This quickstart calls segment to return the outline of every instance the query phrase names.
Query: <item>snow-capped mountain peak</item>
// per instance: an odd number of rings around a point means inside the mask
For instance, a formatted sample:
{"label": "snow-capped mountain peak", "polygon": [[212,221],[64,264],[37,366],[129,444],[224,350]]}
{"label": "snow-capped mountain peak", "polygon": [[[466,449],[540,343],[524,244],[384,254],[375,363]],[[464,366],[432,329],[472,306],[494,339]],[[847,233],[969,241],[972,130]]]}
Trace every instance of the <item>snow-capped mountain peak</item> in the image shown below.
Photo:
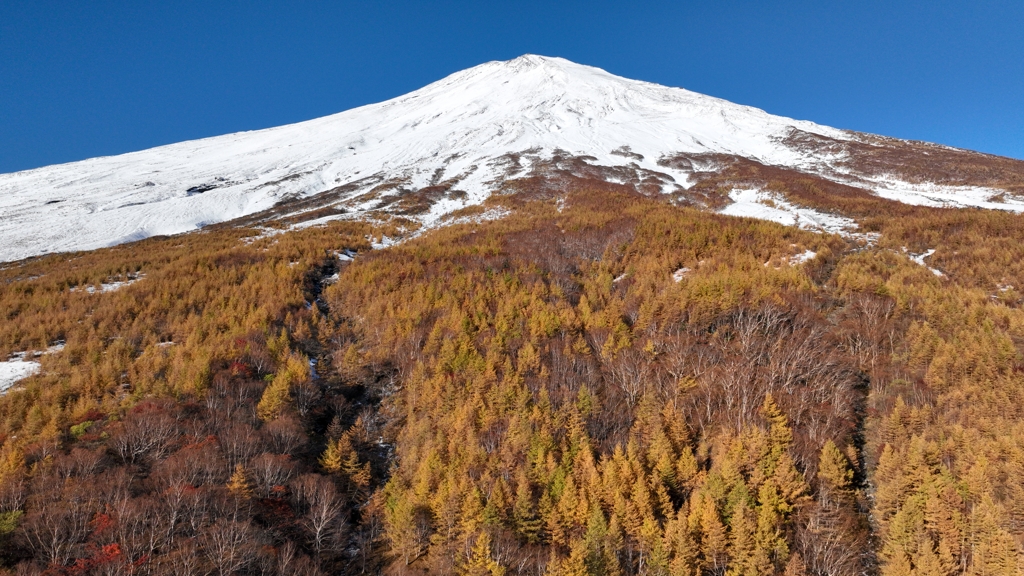
{"label": "snow-capped mountain peak", "polygon": [[[821,171],[849,151],[823,154],[820,146],[843,148],[858,140],[854,133],[772,115],[761,110],[684,90],[628,79],[559,58],[527,55],[508,61],[487,63],[464,70],[401,97],[297,124],[179,143],[132,153],[0,175],[0,261],[18,259],[47,252],[89,249],[161,234],[178,233],[270,209],[283,202],[318,197],[318,207],[333,206],[348,214],[387,209],[408,215],[430,224],[451,211],[482,201],[508,179],[526,176],[557,154],[581,159],[588,165],[617,169],[609,178],[628,179],[635,171],[667,192],[686,189],[694,167],[665,160],[680,155],[717,154],[750,159],[763,164]],[[786,142],[794,133],[815,141],[813,150]],[[426,197],[406,196],[430,189]]]}

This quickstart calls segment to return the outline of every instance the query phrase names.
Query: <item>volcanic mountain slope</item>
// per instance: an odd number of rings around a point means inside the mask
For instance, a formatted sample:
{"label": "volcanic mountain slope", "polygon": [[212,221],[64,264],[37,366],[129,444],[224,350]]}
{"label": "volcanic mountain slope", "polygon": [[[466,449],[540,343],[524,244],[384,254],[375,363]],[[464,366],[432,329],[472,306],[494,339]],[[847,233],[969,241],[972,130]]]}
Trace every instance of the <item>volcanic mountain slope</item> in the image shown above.
{"label": "volcanic mountain slope", "polygon": [[1024,233],[1020,161],[819,127],[677,90],[621,79],[564,61],[527,57],[466,71],[405,98],[304,124],[5,176],[0,244],[7,258],[219,223],[185,234],[0,265],[0,574],[332,574],[561,576],[570,574],[1017,575],[1024,573]]}
{"label": "volcanic mountain slope", "polygon": [[[759,208],[770,196],[787,195],[786,186],[765,187],[772,181],[811,177],[827,187],[839,184],[845,195],[871,194],[908,203],[1024,210],[1024,162],[939,146],[856,133],[777,116],[690,91],[631,80],[562,59],[529,55],[508,61],[487,63],[455,74],[399,98],[292,125],[180,143],[133,153],[0,175],[0,262],[51,252],[90,249],[162,234],[172,234],[255,214],[257,220],[290,216],[293,221],[346,217],[378,211],[410,217],[428,226],[525,178],[586,177],[628,185],[647,194],[670,194],[674,201],[718,210],[735,201],[753,200],[754,206],[734,208],[732,212],[829,229],[850,225],[846,221]],[[819,202],[818,211],[843,211]]]}

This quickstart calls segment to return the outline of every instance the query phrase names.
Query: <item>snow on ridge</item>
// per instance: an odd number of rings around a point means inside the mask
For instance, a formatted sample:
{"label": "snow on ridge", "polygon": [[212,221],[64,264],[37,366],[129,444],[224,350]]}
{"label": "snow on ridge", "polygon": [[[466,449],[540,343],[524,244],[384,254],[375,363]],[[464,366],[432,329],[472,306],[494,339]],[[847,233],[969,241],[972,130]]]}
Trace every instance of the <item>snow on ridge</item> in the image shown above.
{"label": "snow on ridge", "polygon": [[812,260],[817,256],[817,252],[808,249],[801,253],[791,256],[788,261],[792,265],[797,265],[802,264],[808,262]]}

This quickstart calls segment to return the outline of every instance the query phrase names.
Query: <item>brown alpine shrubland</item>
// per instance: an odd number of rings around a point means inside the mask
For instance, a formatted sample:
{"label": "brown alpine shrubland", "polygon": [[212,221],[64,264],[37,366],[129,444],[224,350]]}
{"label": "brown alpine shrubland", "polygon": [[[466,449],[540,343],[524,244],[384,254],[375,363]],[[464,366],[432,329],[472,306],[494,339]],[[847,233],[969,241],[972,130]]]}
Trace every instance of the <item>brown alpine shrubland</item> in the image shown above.
{"label": "brown alpine shrubland", "polygon": [[[714,204],[726,187],[755,181],[797,203],[846,214],[878,236],[872,243],[704,212],[636,192],[645,184],[609,185],[595,179],[522,180],[485,206],[509,212],[503,219],[462,223],[423,233],[385,250],[370,250],[371,239],[409,235],[409,223],[344,221],[292,231],[223,228],[85,253],[54,255],[7,265],[0,273],[0,354],[65,347],[39,357],[43,370],[0,396],[0,566],[14,574],[449,574],[500,575],[1019,574],[1024,540],[1024,319],[1017,290],[1024,280],[1024,219],[1011,213],[903,206],[809,176],[744,161],[698,183],[688,203]],[[933,249],[932,272],[906,255]],[[729,157],[673,160],[730,163]],[[350,264],[337,257],[347,249],[358,254]],[[103,292],[116,280],[134,282]]]}

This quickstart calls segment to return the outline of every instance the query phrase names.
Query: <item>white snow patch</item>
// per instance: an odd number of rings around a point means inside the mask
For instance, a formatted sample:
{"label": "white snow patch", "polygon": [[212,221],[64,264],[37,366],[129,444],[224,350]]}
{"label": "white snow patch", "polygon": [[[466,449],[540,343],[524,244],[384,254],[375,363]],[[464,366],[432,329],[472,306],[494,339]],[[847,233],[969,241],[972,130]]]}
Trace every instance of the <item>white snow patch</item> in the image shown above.
{"label": "white snow patch", "polygon": [[258,227],[254,228],[260,233],[252,236],[243,237],[241,240],[244,244],[248,245],[264,238],[268,238],[282,234],[288,231],[288,229],[273,228],[267,227]]}
{"label": "white snow patch", "polygon": [[789,226],[797,226],[804,229],[849,235],[857,226],[853,220],[845,217],[827,214],[808,208],[795,206],[777,194],[754,189],[734,189],[729,195],[733,203],[720,210],[721,214],[746,217],[772,221]]}
{"label": "white snow patch", "polygon": [[682,281],[689,272],[691,272],[691,269],[686,267],[682,267],[673,272],[672,277],[673,281],[677,283]]}
{"label": "white snow patch", "polygon": [[342,214],[334,214],[296,223],[288,227],[288,230],[300,230],[311,227],[324,225],[331,222],[341,220],[349,220],[353,218],[353,214],[349,213]]}
{"label": "white snow patch", "polygon": [[[881,197],[912,205],[958,208],[970,207],[1017,212],[1024,212],[1024,199],[1008,194],[1004,191],[976,186],[952,186],[929,183],[906,183],[892,176],[886,176],[867,178],[859,177],[868,182],[872,191]],[[1003,201],[993,201],[993,197],[1002,197]]]}
{"label": "white snow patch", "polygon": [[[94,285],[85,286],[85,287],[81,289],[90,294],[101,293],[107,293],[117,291],[138,281],[145,277],[145,274],[139,273],[125,281],[120,281],[108,283],[102,283],[98,291]],[[74,292],[79,291],[80,287],[71,287],[70,292]]]}
{"label": "white snow patch", "polygon": [[[450,220],[449,224],[483,223],[482,222],[500,219],[512,213],[504,208],[494,208],[475,215],[458,217]],[[417,231],[416,236],[430,229],[436,228],[438,223],[434,223],[434,225],[429,227],[427,226]]]}
{"label": "white snow patch", "polygon": [[[945,277],[944,273],[937,269],[927,266],[925,259],[930,257],[935,253],[935,249],[930,249],[925,252],[919,254],[907,253],[911,260],[920,265],[927,268],[934,274],[940,277]],[[907,251],[905,247],[903,251]]]}
{"label": "white snow patch", "polygon": [[817,256],[816,252],[809,249],[803,252],[803,253],[795,255],[789,258],[789,263],[792,265],[798,265],[809,261],[813,259]]}
{"label": "white snow patch", "polygon": [[36,374],[40,370],[41,366],[38,362],[32,361],[26,361],[23,354],[4,362],[0,362],[0,393],[4,392],[17,382],[32,375]]}
{"label": "white snow patch", "polygon": [[401,241],[401,239],[391,238],[385,235],[382,235],[379,241],[371,237],[367,237],[371,242],[371,247],[376,250],[378,249],[382,249],[399,244]]}
{"label": "white snow patch", "polygon": [[[28,355],[26,352],[19,352],[11,355],[8,360],[4,362],[0,362],[0,393],[6,392],[10,388],[19,381],[40,372],[41,367],[40,363],[30,359],[26,359]],[[63,350],[65,346],[63,342],[59,342],[47,348],[43,353],[34,353],[33,358],[45,355],[57,353]]]}

